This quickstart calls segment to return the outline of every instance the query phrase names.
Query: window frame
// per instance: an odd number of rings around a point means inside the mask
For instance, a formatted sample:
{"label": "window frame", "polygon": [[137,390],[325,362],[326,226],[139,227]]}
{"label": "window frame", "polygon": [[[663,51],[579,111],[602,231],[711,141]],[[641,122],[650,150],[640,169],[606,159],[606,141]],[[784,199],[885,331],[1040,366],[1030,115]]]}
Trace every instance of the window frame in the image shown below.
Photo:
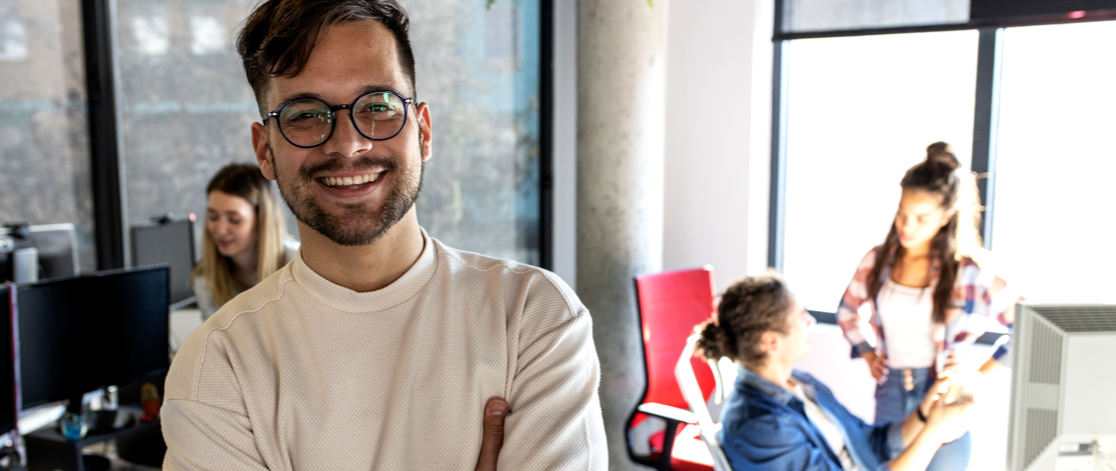
{"label": "window frame", "polygon": [[[784,267],[785,240],[788,106],[789,99],[786,52],[786,44],[793,40],[969,30],[979,31],[977,74],[971,168],[978,176],[978,191],[983,207],[980,232],[987,249],[992,247],[999,113],[1004,30],[1009,27],[1031,26],[1116,20],[1116,10],[1091,11],[1081,16],[1062,14],[999,19],[980,19],[961,24],[951,24],[788,33],[783,31],[785,0],[775,0],[774,17],[771,128],[771,143],[767,266],[781,272]],[[989,343],[1001,334],[986,333],[979,341]],[[822,318],[828,319],[835,315],[827,311],[818,311]]]}

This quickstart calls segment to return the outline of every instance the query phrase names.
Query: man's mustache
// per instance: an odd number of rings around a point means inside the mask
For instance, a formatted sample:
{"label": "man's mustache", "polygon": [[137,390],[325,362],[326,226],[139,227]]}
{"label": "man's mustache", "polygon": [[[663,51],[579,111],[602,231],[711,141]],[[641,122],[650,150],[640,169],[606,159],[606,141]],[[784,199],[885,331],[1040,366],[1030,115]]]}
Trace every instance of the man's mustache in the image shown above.
{"label": "man's mustache", "polygon": [[343,170],[363,170],[377,168],[387,171],[393,170],[397,167],[395,159],[389,157],[379,156],[375,157],[369,156],[363,156],[354,160],[352,159],[336,158],[311,164],[301,166],[299,170],[299,174],[302,179],[308,181],[313,179],[315,175],[328,172],[337,172]]}

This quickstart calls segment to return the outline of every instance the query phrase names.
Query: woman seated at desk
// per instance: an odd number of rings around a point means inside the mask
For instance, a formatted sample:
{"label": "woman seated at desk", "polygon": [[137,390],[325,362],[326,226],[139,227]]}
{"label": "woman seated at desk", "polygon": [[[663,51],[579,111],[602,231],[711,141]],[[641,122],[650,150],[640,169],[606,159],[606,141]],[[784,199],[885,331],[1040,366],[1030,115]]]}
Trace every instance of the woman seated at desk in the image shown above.
{"label": "woman seated at desk", "polygon": [[742,366],[733,394],[722,414],[721,444],[733,469],[794,471],[819,470],[925,470],[938,448],[967,432],[967,415],[972,399],[952,400],[948,376],[939,379],[916,411],[901,421],[872,426],[854,416],[838,402],[826,386],[808,374],[791,369],[794,363],[809,349],[807,329],[816,321],[794,298],[778,276],[748,277],[730,287],[722,296],[716,318],[699,327],[698,353],[707,358],[727,357]]}
{"label": "woman seated at desk", "polygon": [[269,181],[261,173],[257,165],[230,164],[219,171],[207,185],[206,230],[203,237],[202,259],[192,271],[192,285],[203,319],[208,319],[226,302],[297,258],[298,245],[286,239],[284,220]]}

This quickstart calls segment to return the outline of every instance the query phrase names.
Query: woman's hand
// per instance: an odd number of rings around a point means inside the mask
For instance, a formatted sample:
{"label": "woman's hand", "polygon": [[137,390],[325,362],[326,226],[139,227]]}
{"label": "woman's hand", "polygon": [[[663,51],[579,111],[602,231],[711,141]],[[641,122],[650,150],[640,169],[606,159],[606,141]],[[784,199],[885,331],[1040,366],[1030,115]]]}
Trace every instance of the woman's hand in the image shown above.
{"label": "woman's hand", "polygon": [[936,394],[936,399],[930,403],[930,412],[927,418],[927,422],[922,432],[924,434],[929,434],[933,442],[942,444],[951,442],[959,438],[969,430],[968,420],[971,408],[975,405],[975,401],[970,397],[965,396],[953,401],[947,401],[947,394]]}
{"label": "woman's hand", "polygon": [[956,350],[950,350],[947,356],[944,361],[943,369],[950,371],[957,371],[960,364],[960,359],[958,354]]}
{"label": "woman's hand", "polygon": [[870,373],[877,382],[880,382],[887,374],[887,358],[886,354],[877,354],[874,352],[871,352],[861,355],[866,361],[870,369]]}
{"label": "woman's hand", "polygon": [[931,413],[935,403],[942,399],[944,403],[952,402],[953,398],[949,397],[950,389],[952,385],[952,371],[942,371],[941,375],[929,389],[926,394],[919,407],[923,417],[928,417]]}

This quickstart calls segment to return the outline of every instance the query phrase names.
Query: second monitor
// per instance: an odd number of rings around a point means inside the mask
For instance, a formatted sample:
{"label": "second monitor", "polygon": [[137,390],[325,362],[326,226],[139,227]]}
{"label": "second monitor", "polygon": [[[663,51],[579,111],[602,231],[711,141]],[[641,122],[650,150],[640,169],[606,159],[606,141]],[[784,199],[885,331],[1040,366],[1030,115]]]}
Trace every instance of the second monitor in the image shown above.
{"label": "second monitor", "polygon": [[18,286],[19,345],[23,405],[25,409],[53,401],[79,399],[83,393],[112,385],[124,384],[166,371],[169,366],[168,346],[169,330],[168,295],[169,271],[165,266],[103,272],[90,276]]}

